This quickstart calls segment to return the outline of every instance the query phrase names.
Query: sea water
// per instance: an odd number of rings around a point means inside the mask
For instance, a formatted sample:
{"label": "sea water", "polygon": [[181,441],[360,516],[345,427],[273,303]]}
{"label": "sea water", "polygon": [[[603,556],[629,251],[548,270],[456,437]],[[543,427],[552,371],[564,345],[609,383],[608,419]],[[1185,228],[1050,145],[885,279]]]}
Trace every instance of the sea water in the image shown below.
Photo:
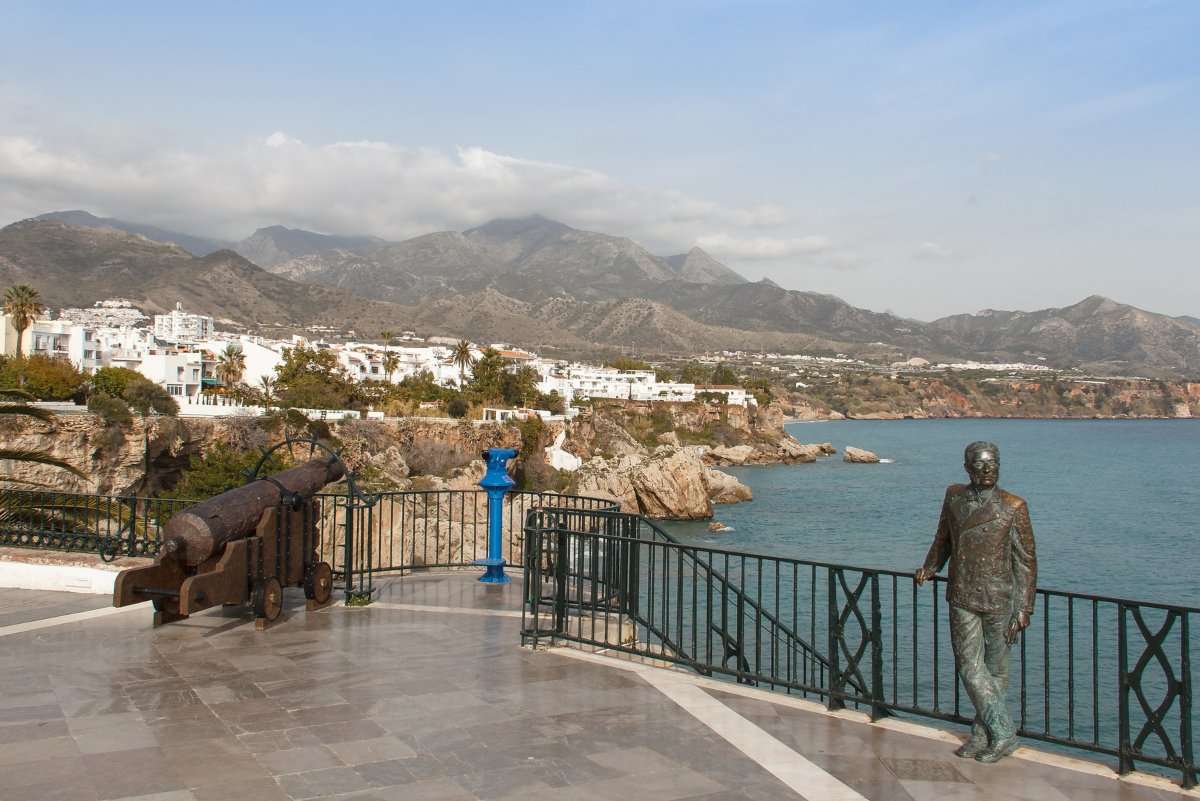
{"label": "sea water", "polygon": [[[671,523],[668,530],[688,541],[723,548],[755,551],[793,558],[910,571],[921,565],[935,530],[946,485],[968,480],[962,467],[964,446],[975,440],[988,440],[999,445],[1001,463],[1000,486],[1028,500],[1036,539],[1041,587],[1200,607],[1200,537],[1200,420],[1105,421],[1097,420],[902,420],[898,421],[847,421],[789,424],[788,432],[804,443],[831,442],[840,452],[811,464],[726,469],[754,490],[753,502],[716,507],[715,518],[735,530],[713,535],[704,523]],[[872,450],[889,464],[848,464],[839,455],[848,445]]]}

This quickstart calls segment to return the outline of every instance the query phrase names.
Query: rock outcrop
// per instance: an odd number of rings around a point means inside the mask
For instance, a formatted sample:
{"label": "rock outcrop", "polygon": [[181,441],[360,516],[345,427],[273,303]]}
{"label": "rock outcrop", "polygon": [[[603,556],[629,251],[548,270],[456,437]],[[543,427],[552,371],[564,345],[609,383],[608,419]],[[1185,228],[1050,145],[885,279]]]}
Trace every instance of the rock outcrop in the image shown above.
{"label": "rock outcrop", "polygon": [[625,456],[614,459],[595,458],[586,463],[577,475],[573,491],[580,494],[612,498],[620,504],[623,511],[664,519],[703,519],[711,517],[713,503],[730,503],[751,499],[753,493],[734,477],[706,465],[703,460],[704,448],[660,446],[654,453],[644,457]]}
{"label": "rock outcrop", "polygon": [[752,500],[753,496],[752,490],[733,476],[711,467],[707,467],[703,473],[704,483],[710,499],[716,504],[729,504]]}
{"label": "rock outcrop", "polygon": [[875,453],[865,450],[850,446],[846,446],[843,452],[843,461],[850,463],[879,463],[880,459]]}

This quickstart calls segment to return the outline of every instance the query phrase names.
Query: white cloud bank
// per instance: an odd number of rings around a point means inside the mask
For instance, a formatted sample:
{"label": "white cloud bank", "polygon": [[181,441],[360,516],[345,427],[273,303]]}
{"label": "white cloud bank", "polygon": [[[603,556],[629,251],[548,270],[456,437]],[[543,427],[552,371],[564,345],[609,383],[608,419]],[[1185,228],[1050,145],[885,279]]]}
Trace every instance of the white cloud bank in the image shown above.
{"label": "white cloud bank", "polygon": [[462,229],[496,218],[540,213],[578,227],[629,236],[659,253],[682,252],[695,243],[730,261],[785,260],[833,252],[834,246],[826,237],[792,229],[788,209],[766,203],[744,208],[729,207],[676,192],[630,186],[595,170],[501,155],[479,147],[461,147],[454,153],[369,141],[311,145],[280,131],[225,152],[149,151],[136,154],[106,152],[103,147],[66,149],[21,136],[0,136],[0,221],[6,222],[51,210],[81,208],[99,214],[155,224],[189,233],[239,239],[262,225],[280,224],[331,233],[364,234],[400,239],[438,230]]}

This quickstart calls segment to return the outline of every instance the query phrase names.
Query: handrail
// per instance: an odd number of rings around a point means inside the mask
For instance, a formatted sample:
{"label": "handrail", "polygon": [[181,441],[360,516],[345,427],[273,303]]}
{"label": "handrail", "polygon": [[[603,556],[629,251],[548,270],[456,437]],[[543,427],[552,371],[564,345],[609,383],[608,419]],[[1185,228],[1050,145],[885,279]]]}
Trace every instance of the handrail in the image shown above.
{"label": "handrail", "polygon": [[[582,614],[579,602],[555,587],[554,605],[564,610],[551,630],[540,628],[537,586],[530,590],[526,610],[534,625],[522,628],[525,642],[565,640],[670,661],[705,673],[818,697],[834,710],[852,704],[876,717],[895,712],[969,725],[973,713],[956,677],[942,577],[918,587],[911,573],[681,543],[649,521],[609,512],[573,512],[528,533],[528,551],[535,556],[550,538],[561,538],[558,548],[577,553],[603,553],[625,541],[640,543],[642,566],[660,565],[640,580],[660,592],[645,611],[635,601],[617,609],[639,626],[635,636],[617,643],[600,640],[580,623],[573,632],[558,625],[572,607]],[[1200,608],[1053,589],[1038,589],[1033,626],[1022,633],[1011,657],[1010,675],[1017,709],[1013,717],[1023,738],[1113,757],[1121,774],[1148,767],[1177,772],[1186,788],[1198,783],[1193,734],[1200,722],[1193,701],[1192,661],[1200,658],[1200,642],[1191,638]],[[752,609],[742,646],[749,663],[730,667],[718,653],[704,619],[730,603]],[[802,640],[820,657],[821,675],[798,676],[795,662],[783,659],[801,620],[813,636]],[[700,645],[662,654],[651,647],[665,632],[674,643]],[[530,564],[525,580],[536,586],[546,577]],[[597,578],[586,560],[576,567],[584,581]],[[595,524],[612,519],[637,521],[613,527]],[[732,578],[740,573],[746,577],[734,591]]]}

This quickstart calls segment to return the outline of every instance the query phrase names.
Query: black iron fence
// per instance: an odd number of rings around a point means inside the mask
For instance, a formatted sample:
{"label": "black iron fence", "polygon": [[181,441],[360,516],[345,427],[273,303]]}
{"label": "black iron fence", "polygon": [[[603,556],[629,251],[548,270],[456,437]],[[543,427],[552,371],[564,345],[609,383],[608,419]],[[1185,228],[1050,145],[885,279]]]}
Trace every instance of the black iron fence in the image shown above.
{"label": "black iron fence", "polygon": [[110,560],[120,556],[154,556],[158,553],[161,529],[174,513],[195,503],[187,500],[47,491],[4,489],[0,491],[0,545],[81,552],[96,553]]}
{"label": "black iron fence", "polygon": [[[465,568],[486,557],[488,536],[488,497],[484,490],[389,491],[360,496],[318,495],[322,510],[319,529],[323,558],[331,563],[336,575],[343,578],[348,596],[368,597],[372,592],[374,576],[435,568]],[[501,520],[501,553],[508,563],[520,569],[524,562],[524,522],[528,512],[536,508],[584,511],[615,509],[612,500],[554,493],[511,492],[504,495]]]}
{"label": "black iron fence", "polygon": [[[895,712],[969,724],[972,708],[956,677],[942,578],[918,588],[911,573],[770,556],[683,544],[640,516],[600,511],[533,510],[526,525],[526,596],[523,637],[527,643],[566,640],[672,662],[711,675],[815,698],[833,708],[852,706],[877,717]],[[1147,765],[1178,772],[1185,788],[1196,785],[1191,660],[1198,648],[1189,635],[1199,609],[1096,595],[1039,589],[1033,623],[1014,648],[1009,682],[1022,737],[1114,757],[1122,774]]]}

